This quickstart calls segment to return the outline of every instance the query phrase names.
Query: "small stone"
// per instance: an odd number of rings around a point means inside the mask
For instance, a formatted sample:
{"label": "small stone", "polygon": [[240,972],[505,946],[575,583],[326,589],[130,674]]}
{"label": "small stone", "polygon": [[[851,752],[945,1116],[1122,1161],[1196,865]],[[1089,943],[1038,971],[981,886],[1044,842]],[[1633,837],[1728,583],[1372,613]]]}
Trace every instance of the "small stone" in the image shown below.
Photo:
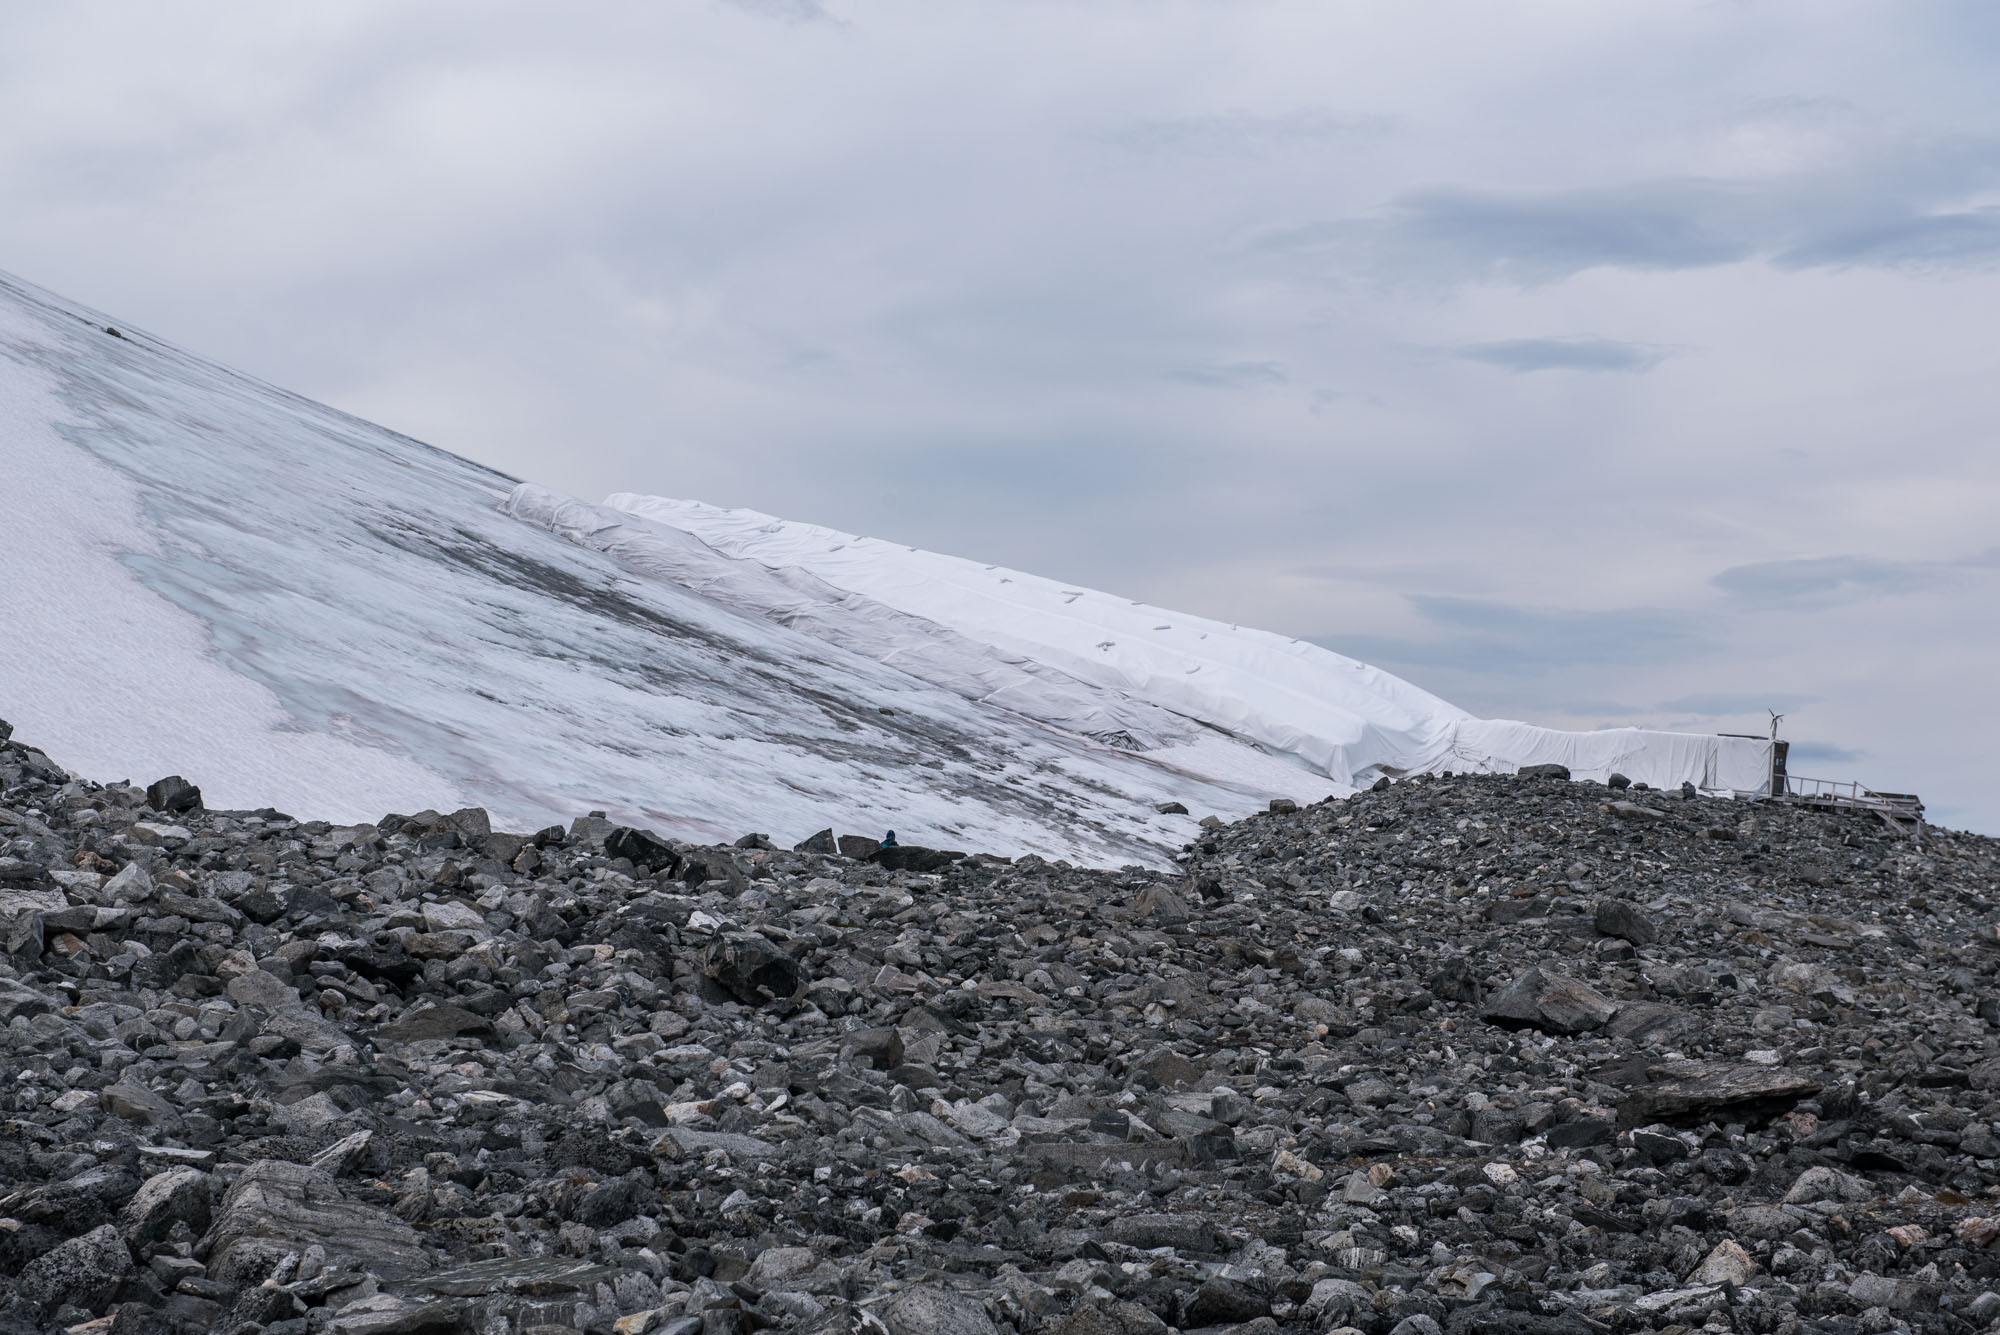
{"label": "small stone", "polygon": [[408,1011],[399,1019],[377,1031],[378,1039],[389,1042],[410,1043],[493,1033],[492,1021],[461,1006],[446,1004]]}
{"label": "small stone", "polygon": [[705,972],[740,1001],[754,1007],[792,998],[804,985],[804,975],[795,959],[762,936],[741,934],[724,938],[710,945],[704,963]]}
{"label": "small stone", "polygon": [[1186,1304],[1181,1323],[1183,1329],[1235,1324],[1251,1321],[1270,1315],[1270,1300],[1260,1291],[1238,1280],[1216,1276],[1203,1282]]}
{"label": "small stone", "polygon": [[100,1091],[99,1100],[108,1115],[148,1126],[165,1126],[178,1123],[178,1116],[167,1099],[142,1085],[120,1081]]}
{"label": "small stone", "polygon": [[1758,1267],[1747,1251],[1734,1240],[1726,1239],[1710,1250],[1701,1262],[1686,1277],[1684,1282],[1691,1285],[1730,1284],[1739,1287],[1746,1285],[1757,1274]]}
{"label": "small stone", "polygon": [[683,860],[680,854],[651,831],[620,825],[610,830],[603,841],[606,857],[629,859],[641,872],[677,874]]}
{"label": "small stone", "polygon": [[833,829],[827,828],[793,846],[794,853],[817,856],[835,856],[840,852]]}
{"label": "small stone", "polygon": [[1170,1247],[1184,1255],[1201,1255],[1214,1251],[1216,1240],[1214,1230],[1207,1220],[1197,1215],[1149,1213],[1119,1216],[1111,1225],[1112,1241],[1143,1250]]}
{"label": "small stone", "polygon": [[229,980],[226,990],[229,998],[239,1005],[256,1005],[271,1009],[288,1004],[296,1004],[301,999],[298,990],[262,969],[252,968]]}
{"label": "small stone", "polygon": [[851,1061],[859,1061],[879,1071],[892,1071],[904,1063],[905,1047],[900,1031],[892,1026],[851,1031],[843,1036],[841,1047],[843,1057]]}
{"label": "small stone", "polygon": [[202,796],[199,788],[178,775],[170,775],[149,785],[146,790],[147,803],[155,810],[167,814],[176,815],[198,810],[202,808]]}
{"label": "small stone", "polygon": [[1798,1176],[1782,1198],[1785,1204],[1813,1204],[1827,1201],[1859,1203],[1873,1199],[1877,1193],[1871,1184],[1863,1179],[1824,1165],[1818,1165],[1807,1169]]}
{"label": "small stone", "polygon": [[122,1236],[135,1251],[143,1252],[148,1246],[164,1241],[176,1224],[183,1224],[197,1236],[208,1228],[211,1212],[210,1179],[206,1173],[187,1168],[176,1168],[159,1173],[147,1179],[120,1212],[117,1223]]}
{"label": "small stone", "polygon": [[114,904],[133,903],[143,903],[151,899],[156,892],[154,882],[142,864],[133,861],[122,869],[105,884],[100,892],[103,900]]}
{"label": "small stone", "polygon": [[488,930],[484,915],[472,906],[456,900],[446,900],[422,905],[422,915],[429,932],[463,931],[484,932]]}
{"label": "small stone", "polygon": [[1652,919],[1635,906],[1623,900],[1607,899],[1599,902],[1595,910],[1594,923],[1595,929],[1600,935],[1623,940],[1633,945],[1643,947],[1653,944],[1658,938],[1658,928]]}

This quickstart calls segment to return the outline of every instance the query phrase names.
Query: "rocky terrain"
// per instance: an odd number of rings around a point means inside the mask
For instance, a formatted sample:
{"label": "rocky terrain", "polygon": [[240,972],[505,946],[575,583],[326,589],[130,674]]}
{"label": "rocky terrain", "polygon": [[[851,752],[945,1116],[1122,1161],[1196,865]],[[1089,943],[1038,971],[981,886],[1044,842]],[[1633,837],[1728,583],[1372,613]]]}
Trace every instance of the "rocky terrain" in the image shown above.
{"label": "rocky terrain", "polygon": [[1212,829],[1175,874],[894,850],[823,835],[790,852],[750,834],[732,847],[687,848],[592,817],[530,835],[492,831],[484,812],[416,813],[343,828],[271,811],[210,811],[184,782],[100,785],[77,779],[0,728],[0,1332],[602,1332],[739,1335],[762,1329],[932,1335],[1361,1332],[1975,1331],[2000,1327],[2000,849],[1993,840],[1841,814],[1568,782],[1557,776],[1422,778]]}

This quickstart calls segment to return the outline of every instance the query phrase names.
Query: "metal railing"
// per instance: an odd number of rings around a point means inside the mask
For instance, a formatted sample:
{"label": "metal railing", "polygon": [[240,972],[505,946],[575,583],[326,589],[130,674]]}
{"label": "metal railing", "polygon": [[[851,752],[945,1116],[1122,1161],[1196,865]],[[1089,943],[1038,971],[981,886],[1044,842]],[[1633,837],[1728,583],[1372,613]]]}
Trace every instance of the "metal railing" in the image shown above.
{"label": "metal railing", "polygon": [[1893,819],[1922,821],[1924,808],[1920,798],[1913,794],[1888,793],[1870,789],[1855,781],[1833,781],[1786,774],[1782,796],[1785,800],[1808,805],[1861,808],[1878,812]]}

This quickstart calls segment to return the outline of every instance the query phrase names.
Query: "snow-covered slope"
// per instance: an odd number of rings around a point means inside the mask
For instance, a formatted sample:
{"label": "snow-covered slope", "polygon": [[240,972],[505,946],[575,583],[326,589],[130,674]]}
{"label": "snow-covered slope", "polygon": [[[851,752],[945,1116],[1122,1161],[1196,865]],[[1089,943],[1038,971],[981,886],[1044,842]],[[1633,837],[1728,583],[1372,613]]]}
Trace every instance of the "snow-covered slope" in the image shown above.
{"label": "snow-covered slope", "polygon": [[[1216,745],[1217,731],[1164,737],[1156,730],[1131,735],[1155,759],[1220,778],[1251,748],[1262,764],[1278,756],[1299,763],[1343,793],[1387,775],[1445,771],[1495,771],[1553,762],[1581,777],[1602,779],[1615,771],[1662,788],[1690,781],[1711,791],[1759,791],[1770,783],[1771,755],[1768,742],[1622,728],[1575,734],[1512,721],[1478,719],[1396,676],[1304,641],[1200,618],[994,566],[702,502],[620,493],[594,513],[598,545],[640,568],[654,551],[694,538],[725,555],[755,562],[780,580],[915,618],[918,625],[984,647],[991,662],[1035,665],[1130,703],[1146,702],[1219,731],[1235,745]],[[1063,727],[1079,727],[1067,707],[1044,689],[1006,692],[1008,707]],[[934,658],[898,636],[890,652],[854,646],[956,690],[961,682],[929,671]],[[1259,770],[1263,781],[1283,784],[1284,776]]]}
{"label": "snow-covered slope", "polygon": [[1004,673],[961,646],[963,671],[1069,693],[1074,729],[1058,729],[909,673],[871,652],[865,615],[788,628],[726,590],[769,573],[689,541],[682,583],[655,578],[501,512],[514,480],[206,362],[15,280],[0,279],[0,714],[79,773],[140,779],[185,772],[219,805],[278,806],[339,821],[477,802],[510,827],[532,827],[596,808],[685,837],[720,838],[758,829],[792,841],[824,827],[954,847],[1041,853],[1098,863],[1157,862],[1194,829],[1190,817],[1156,815],[1154,805],[1177,798],[1197,813],[1242,814],[1279,792],[1315,797],[1313,775],[1249,750],[1237,772],[1205,779],[1086,735],[1125,733],[1162,743],[1207,731],[1157,708],[1085,690],[1032,667]]}
{"label": "snow-covered slope", "polygon": [[17,281],[0,277],[0,715],[77,770],[104,778],[184,772],[219,805],[269,805],[336,820],[477,803],[518,829],[597,809],[677,835],[710,839],[759,830],[792,841],[826,826],[936,845],[1104,862],[1161,862],[1194,832],[1193,817],[1155,813],[1162,802],[1234,818],[1280,795],[1310,801],[1390,771],[1511,766],[1524,756],[1578,760],[1585,771],[1646,750],[1642,735],[1568,734],[1477,720],[1399,679],[1303,643],[1148,608],[1075,587],[744,512],[636,496],[585,506],[218,367]]}
{"label": "snow-covered slope", "polygon": [[695,535],[715,550],[781,571],[803,571],[835,587],[958,631],[1009,661],[1044,663],[1106,692],[1125,694],[1225,729],[1232,735],[1298,759],[1342,785],[1351,785],[1360,773],[1423,771],[1448,760],[1457,724],[1471,717],[1462,710],[1385,672],[1303,641],[1168,611],[1040,577],[741,510],[657,497],[617,494],[606,507]]}

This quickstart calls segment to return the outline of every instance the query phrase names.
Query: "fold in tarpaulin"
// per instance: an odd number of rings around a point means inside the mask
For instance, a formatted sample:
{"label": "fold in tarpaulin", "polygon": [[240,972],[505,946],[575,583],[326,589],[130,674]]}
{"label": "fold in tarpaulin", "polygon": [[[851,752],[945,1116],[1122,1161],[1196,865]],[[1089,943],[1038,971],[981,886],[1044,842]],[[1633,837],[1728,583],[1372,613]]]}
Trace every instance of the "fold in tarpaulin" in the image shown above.
{"label": "fold in tarpaulin", "polygon": [[739,509],[623,492],[592,508],[525,485],[507,502],[511,513],[612,555],[638,572],[697,585],[705,594],[855,650],[924,680],[1060,728],[1108,739],[1197,772],[1236,764],[1199,740],[1213,731],[1309,769],[1341,792],[1381,774],[1511,770],[1529,764],[1561,763],[1578,779],[1602,779],[1615,772],[1662,789],[1690,781],[1708,792],[1769,793],[1772,744],[1750,739],[1630,729],[1570,733],[1515,721],[1483,720],[1389,673],[1303,641],[1162,609],[1032,575]]}

